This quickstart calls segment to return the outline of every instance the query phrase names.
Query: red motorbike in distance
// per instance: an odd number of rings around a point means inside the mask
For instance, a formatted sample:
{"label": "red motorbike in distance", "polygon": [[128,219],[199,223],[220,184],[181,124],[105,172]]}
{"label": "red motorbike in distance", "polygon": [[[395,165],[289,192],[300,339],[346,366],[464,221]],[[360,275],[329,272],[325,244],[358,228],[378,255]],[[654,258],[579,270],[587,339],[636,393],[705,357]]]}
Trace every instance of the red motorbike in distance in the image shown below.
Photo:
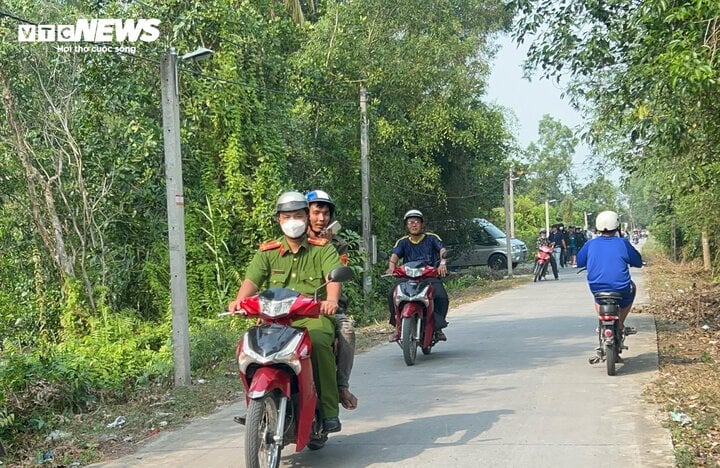
{"label": "red motorbike in distance", "polygon": [[538,250],[536,254],[536,258],[533,272],[534,282],[536,282],[544,278],[547,272],[549,264],[550,264],[552,255],[554,250],[552,245],[541,245]]}
{"label": "red motorbike in distance", "polygon": [[[295,443],[297,453],[307,447],[315,451],[323,447],[328,437],[322,426],[311,360],[312,343],[307,329],[291,326],[292,322],[299,318],[319,316],[321,302],[316,297],[309,297],[287,288],[272,288],[240,301],[241,311],[224,313],[219,315],[246,315],[260,318],[262,323],[247,330],[237,347],[237,358],[241,377],[245,390],[248,409],[244,422],[246,428],[245,447],[245,466],[249,468],[277,468],[280,463],[280,455],[284,446]],[[348,267],[339,267],[328,273],[329,282],[345,282],[352,278],[353,270]]]}
{"label": "red motorbike in distance", "polygon": [[398,343],[402,349],[406,365],[410,366],[415,363],[418,346],[424,355],[429,355],[433,346],[437,343],[434,336],[434,316],[433,289],[428,279],[438,277],[438,269],[421,262],[409,262],[395,268],[391,276],[404,280],[399,282],[394,286],[393,295],[393,301],[395,312],[396,334],[401,337]]}

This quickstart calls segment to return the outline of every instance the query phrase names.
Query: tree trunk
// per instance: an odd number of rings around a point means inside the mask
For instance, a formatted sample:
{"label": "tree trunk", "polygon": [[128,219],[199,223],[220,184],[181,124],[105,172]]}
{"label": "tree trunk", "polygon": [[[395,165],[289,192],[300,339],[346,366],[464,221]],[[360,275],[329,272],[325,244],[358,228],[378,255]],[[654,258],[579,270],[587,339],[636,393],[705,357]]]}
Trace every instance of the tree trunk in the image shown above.
{"label": "tree trunk", "polygon": [[703,228],[701,235],[701,239],[703,256],[703,265],[705,271],[710,271],[711,267],[711,259],[709,242],[709,238],[707,228]]}
{"label": "tree trunk", "polygon": [[6,76],[0,70],[0,83],[6,112],[7,120],[11,130],[11,143],[19,157],[24,168],[33,221],[43,242],[61,275],[75,276],[73,261],[67,252],[62,225],[57,213],[55,201],[52,189],[53,178],[44,177],[33,164],[33,156],[31,147],[25,139],[26,130],[17,115],[14,99]]}

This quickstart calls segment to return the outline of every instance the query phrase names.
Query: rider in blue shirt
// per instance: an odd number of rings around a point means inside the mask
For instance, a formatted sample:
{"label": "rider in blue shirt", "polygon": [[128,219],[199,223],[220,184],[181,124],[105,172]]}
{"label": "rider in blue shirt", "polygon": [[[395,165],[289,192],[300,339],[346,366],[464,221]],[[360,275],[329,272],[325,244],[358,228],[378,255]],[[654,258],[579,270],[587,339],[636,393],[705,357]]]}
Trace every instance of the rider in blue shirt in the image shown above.
{"label": "rider in blue shirt", "polygon": [[[392,274],[400,258],[404,263],[421,261],[430,266],[437,266],[439,275],[443,277],[447,275],[447,266],[444,258],[446,251],[439,236],[436,234],[424,231],[422,212],[415,210],[410,210],[405,214],[404,219],[408,235],[398,240],[393,248],[386,274]],[[447,326],[446,318],[449,305],[447,293],[440,278],[434,278],[427,280],[432,284],[434,295],[434,310],[435,338],[439,341],[445,341],[446,337],[441,329]],[[387,299],[390,311],[390,323],[394,325],[395,320],[393,294],[392,288]],[[397,341],[400,337],[396,334],[392,334],[390,341]]]}
{"label": "rider in blue shirt", "polygon": [[[619,322],[620,330],[624,329],[624,322],[631,309],[636,293],[636,287],[630,276],[629,266],[641,268],[643,264],[641,255],[626,238],[618,236],[619,220],[617,213],[610,211],[605,211],[598,214],[596,221],[597,232],[601,234],[590,241],[583,246],[577,256],[577,268],[586,267],[589,287],[593,294],[602,291],[610,291],[620,293],[623,297],[620,303],[620,315]],[[596,310],[599,311],[599,305],[596,300]],[[628,332],[632,331],[628,327]]]}

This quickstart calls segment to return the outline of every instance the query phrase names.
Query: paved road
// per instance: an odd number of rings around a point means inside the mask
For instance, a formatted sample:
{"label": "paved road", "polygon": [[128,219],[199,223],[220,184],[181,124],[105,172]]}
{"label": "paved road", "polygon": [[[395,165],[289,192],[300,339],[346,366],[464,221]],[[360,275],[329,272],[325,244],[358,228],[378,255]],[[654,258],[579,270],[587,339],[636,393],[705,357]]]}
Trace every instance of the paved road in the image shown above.
{"label": "paved road", "polygon": [[[406,367],[397,344],[384,344],[358,356],[352,380],[353,389],[360,399],[359,409],[342,413],[344,431],[332,436],[323,450],[296,454],[292,445],[283,452],[282,467],[586,467],[673,467],[672,448],[669,433],[660,426],[655,408],[641,402],[642,388],[658,374],[655,323],[651,316],[631,315],[628,324],[637,326],[639,333],[627,339],[630,349],[623,354],[626,360],[614,378],[606,375],[604,364],[591,366],[587,360],[595,346],[596,321],[583,274],[577,275],[575,269],[561,269],[561,280],[527,284],[451,310],[448,342],[439,344],[430,356],[418,355],[416,366]],[[163,434],[131,456],[102,466],[204,467],[243,467],[243,428],[231,421],[233,415],[244,413],[244,402],[230,406],[177,432]],[[638,303],[646,299],[641,271],[632,270],[640,289]]]}

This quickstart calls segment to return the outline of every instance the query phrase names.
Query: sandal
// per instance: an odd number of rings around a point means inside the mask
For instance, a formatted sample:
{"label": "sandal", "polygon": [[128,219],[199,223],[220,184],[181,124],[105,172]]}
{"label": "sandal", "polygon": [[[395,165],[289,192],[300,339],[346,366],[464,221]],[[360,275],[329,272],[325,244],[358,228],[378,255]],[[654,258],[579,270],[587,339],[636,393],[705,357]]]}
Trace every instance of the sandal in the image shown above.
{"label": "sandal", "polygon": [[341,404],[344,408],[349,410],[353,410],[357,408],[358,401],[357,397],[353,394],[347,389],[344,388],[339,390],[339,399]]}
{"label": "sandal", "polygon": [[624,336],[633,335],[637,333],[637,329],[635,327],[625,326],[623,332],[623,334]]}

